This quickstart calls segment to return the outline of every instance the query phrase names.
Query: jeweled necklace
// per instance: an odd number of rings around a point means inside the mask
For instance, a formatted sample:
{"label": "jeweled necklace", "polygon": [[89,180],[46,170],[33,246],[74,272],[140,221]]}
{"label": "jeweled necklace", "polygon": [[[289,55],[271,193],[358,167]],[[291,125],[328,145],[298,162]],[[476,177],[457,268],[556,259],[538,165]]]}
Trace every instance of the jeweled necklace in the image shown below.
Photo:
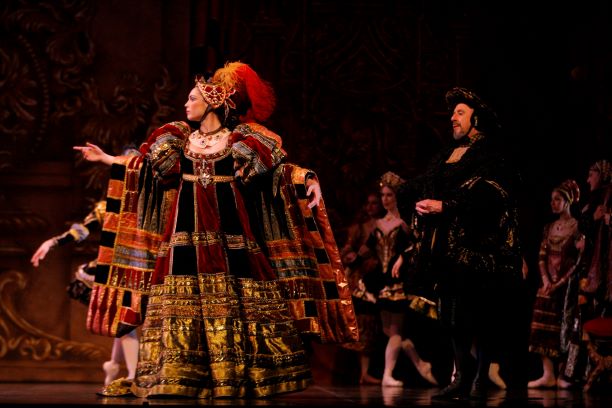
{"label": "jeweled necklace", "polygon": [[202,132],[200,128],[191,133],[189,140],[199,148],[205,148],[214,146],[220,142],[223,137],[227,134],[227,129],[221,126],[215,130],[208,132]]}
{"label": "jeweled necklace", "polygon": [[389,222],[394,219],[397,218],[394,214],[390,213],[389,213],[384,216],[384,220],[387,222]]}

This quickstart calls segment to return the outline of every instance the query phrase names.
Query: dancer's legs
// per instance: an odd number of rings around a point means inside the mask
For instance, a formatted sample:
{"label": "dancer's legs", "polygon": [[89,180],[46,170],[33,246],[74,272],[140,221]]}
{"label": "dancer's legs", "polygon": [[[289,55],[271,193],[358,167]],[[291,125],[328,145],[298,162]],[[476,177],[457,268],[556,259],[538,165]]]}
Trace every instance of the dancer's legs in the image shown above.
{"label": "dancer's legs", "polygon": [[125,335],[120,338],[123,351],[124,358],[128,373],[127,378],[130,379],[134,379],[138,360],[138,354],[139,344],[137,332],[138,331],[134,330],[133,331]]}
{"label": "dancer's legs", "polygon": [[132,380],[135,376],[138,357],[138,346],[139,348],[137,331],[135,330],[119,338],[114,338],[111,354],[111,359],[103,364],[103,369],[106,375],[104,382],[106,386],[118,377],[120,370],[120,363],[125,362],[128,371],[127,378]]}
{"label": "dancer's legs", "polygon": [[103,366],[102,366],[105,373],[105,377],[104,384],[107,385],[117,378],[120,370],[120,363],[124,360],[123,351],[121,345],[121,340],[118,338],[114,338],[111,353],[111,360],[104,362]]}
{"label": "dancer's legs", "polygon": [[421,376],[430,383],[434,385],[439,385],[432,373],[432,368],[431,363],[422,360],[415,347],[413,342],[409,339],[404,339],[401,344],[402,348],[405,353],[410,359]]}
{"label": "dancer's legs", "polygon": [[528,388],[554,387],[556,384],[556,377],[554,371],[554,366],[552,360],[548,357],[544,355],[541,355],[542,364],[543,370],[543,375],[539,379],[532,381],[528,382]]}
{"label": "dancer's legs", "polygon": [[403,382],[393,378],[392,374],[398,359],[402,343],[401,333],[403,322],[403,315],[399,313],[393,313],[386,311],[382,311],[381,316],[384,333],[389,337],[385,351],[385,363],[382,384],[383,387],[403,387]]}

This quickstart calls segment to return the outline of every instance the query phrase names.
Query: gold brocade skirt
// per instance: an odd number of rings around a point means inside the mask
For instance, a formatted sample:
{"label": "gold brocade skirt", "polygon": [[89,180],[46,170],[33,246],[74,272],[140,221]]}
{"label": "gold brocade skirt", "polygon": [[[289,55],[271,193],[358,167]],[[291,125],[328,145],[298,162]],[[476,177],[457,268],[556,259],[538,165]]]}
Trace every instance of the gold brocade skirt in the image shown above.
{"label": "gold brocade skirt", "polygon": [[163,284],[152,286],[141,338],[137,372],[131,391],[138,396],[170,395],[196,398],[239,397],[260,397],[305,389],[312,378],[304,348],[276,281],[255,281],[251,279],[235,279],[222,274],[196,276],[170,275],[165,277]]}

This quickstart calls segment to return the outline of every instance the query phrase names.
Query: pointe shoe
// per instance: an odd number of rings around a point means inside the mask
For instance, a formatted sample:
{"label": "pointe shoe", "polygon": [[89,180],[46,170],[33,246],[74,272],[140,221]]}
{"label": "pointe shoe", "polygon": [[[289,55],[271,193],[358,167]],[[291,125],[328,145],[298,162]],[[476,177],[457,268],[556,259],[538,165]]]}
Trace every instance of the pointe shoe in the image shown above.
{"label": "pointe shoe", "polygon": [[422,378],[423,378],[431,384],[434,385],[438,385],[438,383],[432,373],[432,367],[431,363],[427,362],[424,362],[418,366],[417,365],[417,369]]}
{"label": "pointe shoe", "polygon": [[118,376],[120,369],[120,365],[114,361],[110,360],[105,362],[102,367],[106,375],[105,377],[104,384],[108,385],[115,380]]}
{"label": "pointe shoe", "polygon": [[403,387],[403,382],[399,380],[397,380],[390,376],[383,376],[382,383],[382,387]]}
{"label": "pointe shoe", "polygon": [[375,385],[381,384],[382,380],[371,376],[372,375],[366,374],[360,378],[359,384],[366,385],[376,384]]}
{"label": "pointe shoe", "polygon": [[529,381],[527,387],[530,388],[551,388],[555,387],[557,383],[554,377],[551,378],[547,377],[542,377],[537,380],[531,381]]}
{"label": "pointe shoe", "polygon": [[506,389],[507,387],[504,381],[499,374],[499,368],[500,370],[499,364],[495,363],[491,363],[488,373],[488,377],[491,382],[501,389]]}

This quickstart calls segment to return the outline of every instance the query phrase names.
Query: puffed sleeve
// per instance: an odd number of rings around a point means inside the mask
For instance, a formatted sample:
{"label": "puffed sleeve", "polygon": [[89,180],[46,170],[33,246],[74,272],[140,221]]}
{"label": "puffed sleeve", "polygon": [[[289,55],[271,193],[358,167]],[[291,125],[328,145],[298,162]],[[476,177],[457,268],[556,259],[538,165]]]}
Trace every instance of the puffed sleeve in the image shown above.
{"label": "puffed sleeve", "polygon": [[97,227],[101,226],[104,218],[106,203],[104,199],[95,204],[94,208],[85,218],[81,223],[76,223],[72,224],[69,230],[56,237],[57,244],[61,246],[71,242],[75,242],[79,243],[87,239],[90,234],[90,229],[93,227]]}
{"label": "puffed sleeve", "polygon": [[178,123],[174,123],[163,126],[153,134],[147,151],[145,156],[150,165],[154,175],[157,178],[165,179],[177,174],[180,172],[180,156],[185,143],[183,135],[172,128]]}
{"label": "puffed sleeve", "polygon": [[282,141],[280,137],[261,125],[252,123],[253,124],[242,124],[237,126],[232,137],[232,154],[234,159],[240,166],[244,165],[242,181],[247,183],[254,177],[261,174],[265,174],[275,169],[285,159],[286,154],[282,148]]}

